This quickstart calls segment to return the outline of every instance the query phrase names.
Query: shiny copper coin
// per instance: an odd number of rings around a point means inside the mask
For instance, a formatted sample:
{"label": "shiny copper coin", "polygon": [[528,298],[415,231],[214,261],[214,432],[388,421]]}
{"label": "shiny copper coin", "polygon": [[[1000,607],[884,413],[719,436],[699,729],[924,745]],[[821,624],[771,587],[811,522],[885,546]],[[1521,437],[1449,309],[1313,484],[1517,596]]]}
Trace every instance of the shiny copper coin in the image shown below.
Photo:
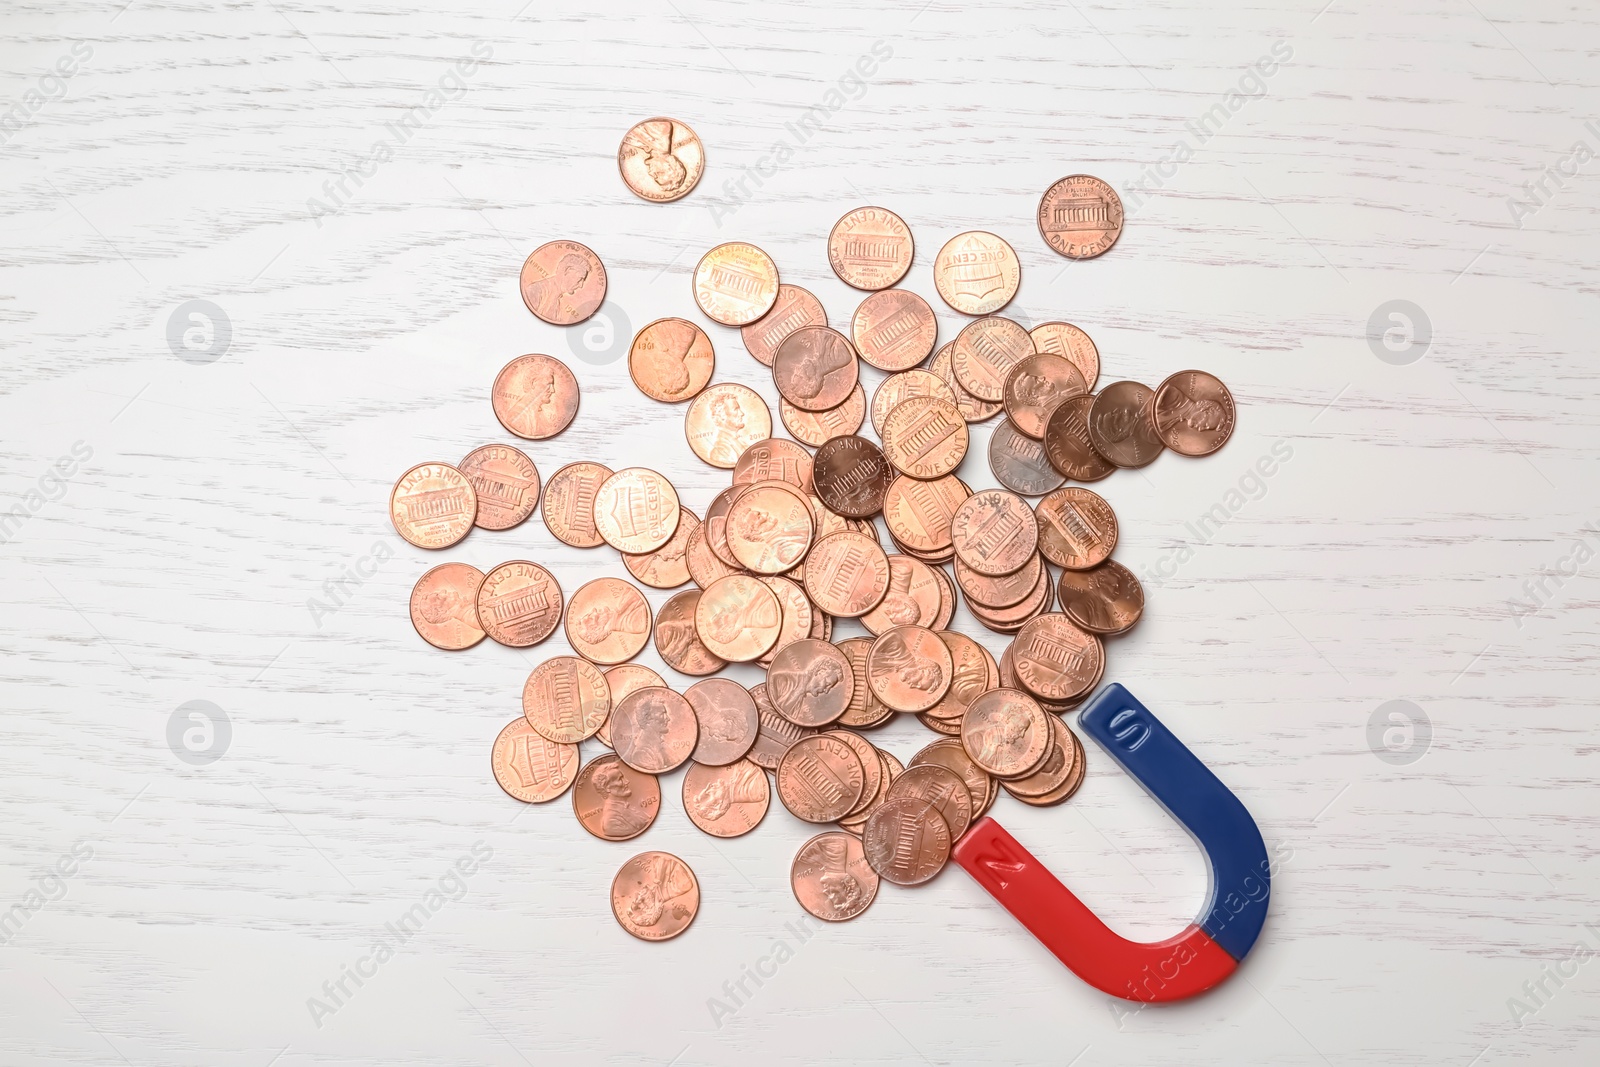
{"label": "shiny copper coin", "polygon": [[1236,410],[1232,394],[1220,380],[1203,371],[1187,370],[1170,376],[1157,388],[1152,403],[1153,420],[1157,434],[1166,446],[1181,455],[1193,457],[1208,455],[1220,449],[1230,437],[1236,424]]}
{"label": "shiny copper coin", "polygon": [[995,611],[1019,604],[1035,592],[1043,574],[1043,560],[1036,552],[1024,566],[1009,574],[1000,576],[981,575],[971,569],[958,556],[955,561],[956,580],[974,608]]}
{"label": "shiny copper coin", "polygon": [[1145,466],[1154,460],[1165,447],[1157,433],[1152,411],[1154,392],[1138,382],[1124,381],[1108,385],[1095,396],[1088,418],[1090,440],[1096,452],[1118,467],[1133,468]]}
{"label": "shiny copper coin", "polygon": [[1002,787],[1009,793],[1019,798],[1044,796],[1057,790],[1071,778],[1076,769],[1078,750],[1074,744],[1068,727],[1059,716],[1049,715],[1047,720],[1052,736],[1051,749],[1038,771],[1026,778],[1003,782]]}
{"label": "shiny copper coin", "polygon": [[698,737],[692,756],[697,765],[722,766],[734,763],[746,755],[755,742],[759,726],[757,707],[749,692],[737,682],[722,678],[711,678],[697,683],[686,690],[685,697],[693,709],[698,725]]}
{"label": "shiny copper coin", "polygon": [[923,884],[938,874],[948,860],[953,842],[949,827],[935,806],[926,801],[908,797],[887,800],[874,811],[864,827],[863,846],[868,863],[880,877],[895,884],[910,886]]}
{"label": "shiny copper coin", "polygon": [[607,275],[602,262],[594,252],[580,243],[568,240],[555,240],[542,245],[529,255],[521,270],[519,284],[522,297],[529,310],[543,321],[556,326],[570,326],[588,319],[603,303],[607,289]]}
{"label": "shiny copper coin", "polygon": [[867,206],[852,210],[838,220],[830,232],[828,240],[829,264],[840,279],[857,289],[878,290],[894,285],[907,273],[913,260],[914,244],[909,228],[897,214],[884,208]]}
{"label": "shiny copper coin", "polygon": [[547,529],[560,541],[577,548],[593,548],[605,543],[595,524],[594,504],[601,484],[614,473],[602,464],[590,462],[576,462],[561,468],[551,478],[544,492],[543,518]]}
{"label": "shiny copper coin", "polygon": [[400,477],[391,493],[389,507],[391,521],[402,538],[419,548],[440,549],[456,544],[470,532],[474,524],[477,508],[476,493],[467,478],[455,467],[441,463],[424,463],[411,468]]}
{"label": "shiny copper coin", "polygon": [[871,727],[886,721],[895,714],[894,710],[885,705],[872,693],[867,676],[867,662],[873,639],[860,637],[843,640],[836,646],[849,663],[852,681],[852,693],[849,706],[837,723],[842,726],[857,728]]}
{"label": "shiny copper coin", "polygon": [[579,760],[579,745],[552,742],[534,731],[524,716],[520,716],[502,728],[494,743],[491,758],[491,767],[497,782],[508,795],[527,803],[543,803],[559,797],[573,784],[578,774]]}
{"label": "shiny copper coin", "polygon": [[1002,688],[986,692],[970,705],[963,720],[961,743],[977,767],[999,778],[1018,778],[1034,773],[1049,751],[1050,737],[1046,714],[1032,696],[1019,690]]}
{"label": "shiny copper coin", "polygon": [[765,772],[749,760],[739,759],[723,766],[707,766],[697,762],[690,765],[683,782],[682,797],[686,812],[696,827],[713,836],[723,838],[738,837],[753,830],[763,819],[770,805],[771,790]]}
{"label": "shiny copper coin", "polygon": [[953,365],[953,355],[954,341],[940,349],[928,366],[930,371],[940,377],[952,391],[957,407],[966,422],[972,423],[985,421],[1001,411],[1003,407],[1002,402],[982,400],[967,392],[955,377]]}
{"label": "shiny copper coin", "polygon": [[687,564],[686,555],[690,538],[701,525],[700,520],[690,511],[680,505],[679,521],[671,538],[659,548],[644,554],[622,554],[623,562],[634,578],[648,586],[661,589],[674,588],[688,582],[691,577]]}
{"label": "shiny copper coin", "polygon": [[1049,414],[1065,399],[1087,393],[1082,376],[1071,362],[1059,356],[1035,352],[1014,365],[1005,379],[1003,400],[1010,423],[1023,434],[1036,439],[1043,439]]}
{"label": "shiny copper coin", "polygon": [[695,627],[700,640],[713,655],[731,662],[745,662],[757,659],[774,645],[781,630],[781,610],[776,596],[754,576],[731,575],[715,581],[700,597],[695,612]]}
{"label": "shiny copper coin", "polygon": [[883,511],[886,524],[896,541],[914,552],[935,554],[952,549],[951,526],[955,513],[970,493],[961,481],[952,475],[930,481],[900,476],[894,479],[886,492]]}
{"label": "shiny copper coin", "polygon": [[694,710],[686,698],[667,687],[645,687],[635,691],[615,704],[611,714],[611,742],[618,756],[633,769],[652,774],[661,774],[675,769],[689,759],[698,739],[698,725]]}
{"label": "shiny copper coin", "polygon": [[1009,319],[991,316],[976,320],[964,327],[954,342],[951,351],[952,369],[957,384],[975,397],[992,402],[1003,402],[1005,383],[1013,368],[1036,351],[1026,328]]}
{"label": "shiny copper coin", "polygon": [[727,664],[714,654],[700,641],[695,622],[697,610],[702,594],[701,590],[687,590],[672,597],[661,608],[655,620],[654,637],[657,650],[665,664],[677,672],[693,676],[702,676],[717,672]]}
{"label": "shiny copper coin", "polygon": [[579,386],[570,369],[559,360],[545,354],[528,354],[512,360],[497,375],[491,393],[492,406],[497,419],[510,432],[525,439],[542,440],[555,436],[567,428],[575,417],[579,406]]}
{"label": "shiny copper coin", "polygon": [[896,554],[888,557],[890,568],[889,588],[880,604],[860,618],[863,624],[874,635],[880,635],[897,626],[912,625],[932,628],[938,617],[941,604],[939,584],[932,567],[912,557]]}
{"label": "shiny copper coin", "polygon": [[1095,177],[1080,174],[1062,178],[1049,187],[1041,198],[1037,215],[1038,228],[1046,243],[1056,252],[1071,259],[1087,259],[1096,257],[1109,250],[1120,236],[1124,222],[1123,207],[1119,196],[1109,184]]}
{"label": "shiny copper coin", "polygon": [[1098,351],[1091,338],[1077,326],[1063,322],[1047,322],[1033,328],[1029,333],[1039,353],[1061,356],[1073,364],[1083,378],[1085,390],[1093,390],[1099,376],[1100,364]]}
{"label": "shiny copper coin", "polygon": [[953,671],[953,663],[949,649],[932,630],[915,625],[894,627],[876,639],[868,657],[868,681],[874,694],[886,705],[902,712],[920,712],[936,705],[949,689]]}
{"label": "shiny copper coin", "polygon": [[778,796],[786,808],[799,819],[814,823],[831,822],[849,813],[861,800],[865,779],[863,766],[852,747],[839,739],[825,734],[812,734],[801,738],[788,748],[779,763],[776,774]]}
{"label": "shiny copper coin", "polygon": [[1033,558],[1038,544],[1038,525],[1028,504],[1016,494],[999,488],[978,492],[964,501],[952,520],[952,539],[957,558],[978,574],[996,577],[1020,570]]}
{"label": "shiny copper coin", "polygon": [[836,407],[818,412],[810,412],[796,407],[787,400],[780,397],[780,418],[786,429],[798,440],[812,447],[819,447],[831,438],[854,434],[859,430],[865,417],[867,406],[864,390],[859,381],[846,401]]}
{"label": "shiny copper coin", "polygon": [[591,581],[574,592],[566,612],[565,633],[572,648],[594,664],[611,665],[623,662],[638,654],[649,640],[652,627],[651,613],[648,603],[636,587],[621,579],[606,577]]}
{"label": "shiny copper coin", "polygon": [[991,687],[990,658],[982,646],[966,635],[945,631],[937,631],[938,635],[950,652],[952,663],[951,684],[941,700],[926,710],[935,717],[957,720],[964,715],[970,704]]}
{"label": "shiny copper coin", "polygon": [[749,692],[757,707],[759,725],[756,741],[747,755],[750,760],[766,770],[775,772],[788,749],[801,738],[818,733],[813,729],[800,727],[786,719],[776,711],[767,695],[765,682],[751,688]]}
{"label": "shiny copper coin", "polygon": [[479,528],[498,531],[514,528],[534,513],[540,495],[541,481],[537,468],[523,452],[509,445],[492,444],[479,447],[465,457],[458,468],[472,486],[477,496],[475,523]]}
{"label": "shiny copper coin", "polygon": [[942,766],[956,773],[966,784],[972,799],[972,809],[978,818],[992,801],[998,789],[995,780],[985,771],[974,763],[957,738],[947,738],[935,741],[925,747],[912,758],[908,768],[931,764]]}
{"label": "shiny copper coin", "polygon": [[699,458],[713,466],[725,469],[733,468],[741,454],[754,443],[770,437],[772,428],[770,411],[760,396],[748,387],[732,383],[719,383],[706,389],[697,396],[685,415],[685,434],[691,448]]}
{"label": "shiny copper coin", "polygon": [[933,350],[937,337],[937,323],[933,310],[923,298],[907,289],[886,289],[869,295],[858,307],[852,319],[852,339],[861,358],[878,369],[890,372],[904,371],[923,362]]}
{"label": "shiny copper coin", "polygon": [[855,806],[838,821],[859,817],[873,802],[882,787],[884,766],[878,749],[863,737],[852,731],[844,729],[832,729],[824,732],[824,736],[835,738],[850,746],[861,763],[864,772],[862,796]]}
{"label": "shiny copper coin", "polygon": [[1043,442],[1021,434],[1007,418],[995,430],[990,439],[988,455],[991,470],[1002,486],[1024,496],[1040,496],[1060,487],[1065,479],[1049,462]]}
{"label": "shiny copper coin", "polygon": [[931,803],[946,823],[952,838],[959,840],[973,820],[973,811],[971,794],[962,778],[953,771],[936,764],[926,764],[908,769],[891,785],[884,803],[902,799],[910,799]]}
{"label": "shiny copper coin", "polygon": [[812,838],[797,851],[791,867],[791,888],[798,902],[808,913],[821,920],[832,922],[848,921],[862,914],[875,898],[881,880],[867,863],[861,842],[849,834],[831,830]]}
{"label": "shiny copper coin", "polygon": [[695,584],[704,590],[720,577],[740,572],[722,561],[709,546],[707,531],[709,524],[703,524],[692,532],[685,553],[685,564]]}
{"label": "shiny copper coin", "polygon": [[804,448],[792,441],[780,438],[768,438],[751,444],[740,456],[734,466],[732,480],[735,485],[753,485],[758,482],[773,480],[786,482],[807,496],[813,492],[813,457]]}
{"label": "shiny copper coin", "polygon": [[1084,571],[1064,570],[1058,583],[1058,597],[1062,610],[1075,625],[1090,633],[1104,635],[1124,634],[1138,622],[1144,608],[1144,596],[1142,585],[1130,570],[1114,560],[1108,559],[1095,567]]}
{"label": "shiny copper coin", "polygon": [[548,639],[562,619],[563,595],[558,583],[548,570],[536,563],[518,560],[500,564],[487,574],[475,595],[477,616],[488,635],[498,643],[512,647],[530,647]]}
{"label": "shiny copper coin", "polygon": [[880,448],[865,438],[849,435],[836,437],[825,442],[816,453],[813,471],[817,495],[831,511],[848,518],[869,518],[882,510],[883,500],[893,473]]}
{"label": "shiny copper coin", "polygon": [[689,867],[678,857],[662,852],[646,852],[632,858],[620,868],[612,883],[611,902],[613,913],[624,930],[642,940],[656,942],[668,940],[681,934],[692,922],[699,909],[700,897],[698,882]]}
{"label": "shiny copper coin", "polygon": [[914,396],[933,396],[953,404],[957,403],[956,395],[950,385],[939,375],[929,370],[915,368],[888,375],[874,392],[870,410],[870,417],[874,429],[881,436],[888,413],[901,402]]}
{"label": "shiny copper coin", "polygon": [[819,630],[818,619],[820,613],[812,606],[798,581],[790,576],[758,576],[759,580],[771,590],[778,600],[782,619],[779,637],[772,648],[756,661],[758,666],[769,667],[777,652],[792,642],[810,637]]}
{"label": "shiny copper coin", "polygon": [[896,406],[886,418],[883,433],[883,451],[890,464],[903,473],[924,480],[933,480],[953,472],[965,457],[969,441],[967,426],[958,409],[946,401],[931,397],[913,397]]}
{"label": "shiny copper coin", "polygon": [[875,540],[857,532],[845,531],[826,536],[815,542],[807,560],[804,585],[808,597],[822,610],[835,617],[854,618],[864,615],[880,602],[888,589],[890,573],[886,555]]}
{"label": "shiny copper coin", "polygon": [[1060,702],[1070,700],[1090,688],[1102,668],[1104,652],[1100,639],[1079,629],[1062,613],[1046,613],[1030,621],[1021,628],[1011,648],[1014,669],[1019,683],[1030,694],[1045,701]]}
{"label": "shiny copper coin", "polygon": [[940,605],[931,628],[937,631],[945,630],[952,618],[956,604],[956,590],[954,584],[941,567],[930,564],[930,569],[939,585]]}
{"label": "shiny copper coin", "polygon": [[807,326],[828,326],[827,314],[820,301],[806,289],[786,283],[779,285],[777,296],[772,309],[760,319],[741,328],[741,337],[749,354],[765,366],[771,367],[778,346],[782,340],[795,330]]}
{"label": "shiny copper coin", "polygon": [[800,726],[815,728],[837,722],[849,708],[854,692],[854,680],[850,662],[840,650],[828,642],[806,638],[789,644],[775,656],[767,675],[767,694],[778,713]]}
{"label": "shiny copper coin", "polygon": [[593,736],[612,711],[612,701],[609,687],[599,669],[586,660],[571,656],[558,656],[539,664],[530,674],[524,686],[522,702],[525,716],[532,727],[541,735],[558,743],[573,744]]}
{"label": "shiny copper coin", "polygon": [[772,365],[774,381],[780,394],[793,405],[807,411],[821,411],[835,407],[847,401],[858,382],[858,361],[850,341],[841,334],[825,326],[812,326],[799,329],[788,335],[779,346]]}
{"label": "shiny copper coin", "polygon": [[1051,466],[1065,477],[1082,482],[1098,481],[1108,476],[1117,468],[1095,450],[1089,431],[1089,415],[1095,400],[1094,396],[1082,395],[1065,400],[1050,414],[1044,439],[1045,455]]}
{"label": "shiny copper coin", "polygon": [[778,271],[771,257],[757,246],[744,242],[728,242],[715,247],[705,254],[695,268],[693,290],[697,305],[712,320],[727,326],[744,326],[760,319],[770,311],[776,302],[779,285]]}
{"label": "shiny copper coin", "polygon": [[695,397],[707,386],[714,372],[715,358],[712,342],[700,327],[682,318],[663,318],[648,324],[634,338],[629,351],[628,366],[630,376],[640,390],[653,399],[668,403],[678,403]]}
{"label": "shiny copper coin", "polygon": [[670,481],[655,471],[640,466],[616,471],[602,483],[597,491],[594,504],[594,523],[597,531],[608,544],[624,553],[639,554],[654,551],[667,543],[676,530],[681,511],[677,494]]}
{"label": "shiny copper coin", "polygon": [[953,309],[966,315],[987,315],[999,310],[1014,297],[1020,283],[1020,262],[1011,246],[996,235],[982,231],[969,231],[951,238],[940,250],[933,264],[934,281],[939,295]]}
{"label": "shiny copper coin", "polygon": [[624,137],[618,152],[618,164],[623,180],[630,190],[647,201],[662,203],[679,199],[692,190],[703,172],[705,161],[703,147],[698,137],[690,127],[674,119],[659,117],[646,120],[633,126]]}
{"label": "shiny copper coin", "polygon": [[455,651],[470,648],[482,640],[486,634],[480,622],[476,605],[478,590],[484,579],[483,573],[468,564],[453,562],[432,568],[418,579],[410,595],[409,614],[416,632],[429,644],[441,649]]}
{"label": "shiny copper coin", "polygon": [[1104,499],[1092,491],[1078,486],[1066,486],[1041,499],[1036,509],[1039,531],[1039,550],[1052,564],[1074,570],[1084,570],[1097,565],[1109,557],[1118,540],[1118,524],[1115,513]]}
{"label": "shiny copper coin", "polygon": [[[649,687],[666,687],[666,682],[656,671],[644,665],[629,663],[609,668],[602,673],[610,691],[613,708],[629,695],[641,689]],[[611,747],[609,714],[594,736],[607,747]]]}

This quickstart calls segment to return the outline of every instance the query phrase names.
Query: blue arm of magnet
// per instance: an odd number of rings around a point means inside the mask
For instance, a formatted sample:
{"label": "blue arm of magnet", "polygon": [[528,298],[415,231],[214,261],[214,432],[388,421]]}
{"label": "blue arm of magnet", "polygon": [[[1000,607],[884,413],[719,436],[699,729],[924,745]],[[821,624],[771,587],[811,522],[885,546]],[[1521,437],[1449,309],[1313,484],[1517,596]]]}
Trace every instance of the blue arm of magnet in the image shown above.
{"label": "blue arm of magnet", "polygon": [[1210,863],[1211,883],[1207,903],[1196,923],[1236,960],[1242,960],[1256,942],[1266,918],[1270,893],[1270,867],[1264,842],[1257,825],[1241,802],[1170,730],[1123,686],[1113,682],[1096,695],[1078,716],[1079,725],[1164,807],[1195,839]]}

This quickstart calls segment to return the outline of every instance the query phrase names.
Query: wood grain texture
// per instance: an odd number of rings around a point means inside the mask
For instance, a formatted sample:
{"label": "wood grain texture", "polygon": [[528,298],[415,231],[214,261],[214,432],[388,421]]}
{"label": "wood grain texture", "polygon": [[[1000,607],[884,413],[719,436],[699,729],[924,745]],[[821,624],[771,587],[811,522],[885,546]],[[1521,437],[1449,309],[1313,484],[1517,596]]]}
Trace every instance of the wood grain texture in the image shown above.
{"label": "wood grain texture", "polygon": [[[9,1064],[917,1063],[1076,1064],[1590,1063],[1600,1021],[1595,963],[1556,984],[1543,976],[1578,943],[1600,948],[1593,685],[1600,606],[1596,423],[1600,208],[1598,152],[1600,15],[1591,4],[1499,0],[1044,2],[533,4],[202,5],[114,2],[10,5],[4,50],[0,426],[5,752],[0,913],[41,893],[0,948],[0,1058]],[[566,800],[527,809],[498,791],[487,757],[532,665],[565,645],[442,654],[418,641],[404,610],[415,577],[441,560],[539,559],[570,593],[591,576],[627,574],[613,552],[562,547],[535,520],[432,555],[402,543],[386,522],[386,493],[402,470],[503,438],[487,398],[497,368],[528,350],[565,358],[584,390],[573,429],[528,449],[545,476],[574,458],[655,465],[698,513],[726,481],[683,442],[681,412],[642,398],[620,363],[577,359],[575,334],[533,320],[515,290],[523,256],[555,236],[585,241],[607,262],[611,309],[635,329],[664,314],[701,320],[717,347],[717,378],[777,394],[733,332],[698,316],[688,281],[698,255],[723,239],[755,240],[843,326],[859,298],[828,271],[823,239],[839,214],[866,201],[896,209],[919,241],[907,285],[932,299],[930,255],[958,230],[983,226],[1012,240],[1024,264],[1019,321],[1073,320],[1099,343],[1106,382],[1205,367],[1236,390],[1241,427],[1224,452],[1200,462],[1173,456],[1102,483],[1124,531],[1116,556],[1147,579],[1146,620],[1110,648],[1111,668],[1237,791],[1284,856],[1266,934],[1234,982],[1195,1002],[1128,1014],[1071,976],[960,872],[881,897],[859,922],[796,934],[788,861],[811,830],[778,809],[749,837],[718,842],[691,827],[668,775],[661,819],[644,839],[612,847],[581,831]],[[1069,806],[1038,812],[1002,799],[1001,819],[1120,932],[1162,938],[1195,915],[1205,870],[1190,842],[1095,749],[1087,784]],[[688,935],[662,946],[635,943],[611,919],[605,888],[625,857],[647,847],[681,854],[700,876],[704,908]],[[1043,189],[1080,170],[1123,189],[1130,218],[1120,244],[1101,260],[1070,264],[1047,250],[1032,222]],[[657,113],[688,121],[707,145],[708,170],[694,195],[663,207],[630,196],[613,162],[624,129]],[[441,882],[465,886],[318,1024],[307,1006]],[[1434,726],[1426,756],[1397,768],[1368,750],[1368,717],[1389,699],[1413,700]],[[1373,310],[1396,298],[1426,309],[1432,344],[1409,366],[1380,362],[1365,337]],[[168,720],[187,700],[213,701],[232,723],[225,757],[195,768],[168,749]],[[232,344],[208,366],[174,357],[168,321],[190,299],[224,309]],[[927,735],[897,722],[874,738],[906,758]],[[790,951],[760,986],[742,976],[782,940]],[[988,486],[983,426],[961,474]],[[1249,472],[1280,441],[1293,453],[1257,483]],[[727,1018],[707,1006],[743,978],[747,994]],[[478,844],[492,855],[458,883],[449,873]],[[1187,526],[1218,505],[1228,518],[1202,539]],[[877,45],[890,53],[866,79],[848,74]]]}

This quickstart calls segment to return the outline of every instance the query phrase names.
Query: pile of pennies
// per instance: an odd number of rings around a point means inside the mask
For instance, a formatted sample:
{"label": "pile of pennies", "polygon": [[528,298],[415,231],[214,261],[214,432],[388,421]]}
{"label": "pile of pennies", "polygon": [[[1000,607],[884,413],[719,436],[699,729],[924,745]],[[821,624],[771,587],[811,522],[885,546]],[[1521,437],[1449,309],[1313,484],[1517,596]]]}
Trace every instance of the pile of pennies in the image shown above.
{"label": "pile of pennies", "polygon": [[[1098,389],[1099,353],[1087,333],[1062,321],[1026,328],[997,314],[1017,292],[1021,266],[1010,244],[988,231],[963,232],[943,244],[933,266],[938,297],[972,320],[936,352],[937,322],[927,299],[897,285],[913,262],[912,232],[892,210],[862,206],[841,217],[826,242],[831,269],[866,295],[841,333],[809,291],[781,281],[775,261],[756,245],[733,241],[708,250],[693,272],[693,301],[712,322],[738,329],[748,355],[770,368],[788,438],[774,437],[770,407],[743,384],[713,383],[714,343],[696,323],[675,316],[647,324],[632,340],[627,369],[639,390],[663,404],[685,404],[685,435],[698,458],[732,474],[701,517],[682,505],[670,479],[653,469],[570,462],[543,484],[535,461],[512,444],[484,444],[457,464],[423,463],[402,475],[389,501],[393,525],[410,544],[434,550],[458,543],[474,527],[506,531],[541,509],[548,532],[571,547],[613,547],[637,584],[678,591],[655,612],[635,582],[599,576],[567,596],[541,564],[517,559],[484,572],[455,561],[427,571],[413,589],[410,616],[421,637],[441,649],[464,650],[486,637],[515,648],[538,645],[562,625],[573,652],[541,662],[525,680],[521,714],[493,742],[492,773],[510,796],[534,804],[568,793],[581,826],[604,841],[633,840],[652,826],[661,806],[660,776],[686,766],[680,796],[692,824],[716,838],[745,835],[763,821],[773,792],[797,819],[832,827],[799,848],[789,878],[800,905],[822,920],[851,920],[870,905],[882,880],[909,887],[934,878],[963,834],[1004,793],[1038,807],[1066,801],[1084,780],[1085,749],[1062,717],[1099,687],[1109,638],[1133,628],[1145,605],[1140,582],[1113,558],[1119,523],[1107,500],[1083,485],[1152,461],[1164,450],[1199,457],[1222,447],[1236,423],[1232,395],[1213,375],[1185,369],[1153,388],[1123,380]],[[626,931],[648,941],[681,934],[699,910],[699,884],[688,866],[670,853],[645,851],[623,865],[612,886],[612,910]],[[532,353],[507,363],[492,385],[493,413],[510,433],[532,442],[558,435],[577,415],[578,381],[559,359]],[[593,315],[606,295],[606,268],[584,244],[558,239],[535,249],[521,270],[520,290],[530,312],[549,324],[572,326]],[[1086,260],[1109,250],[1122,229],[1122,204],[1107,183],[1081,174],[1054,183],[1039,203],[1038,231],[1056,253]],[[650,119],[628,131],[618,161],[626,185],[647,201],[672,201],[691,191],[705,163],[699,138],[677,120]],[[969,425],[1003,415],[987,455],[999,488],[974,491],[956,474],[969,448]],[[907,714],[939,736],[904,763],[863,732]],[[1000,658],[949,626],[960,601],[986,629],[1014,637]],[[668,668],[699,680],[678,693],[652,668],[632,661],[651,640]],[[750,688],[717,674],[730,662],[764,667],[767,680]],[[610,750],[581,764],[580,743],[593,737]],[[834,640],[835,620],[856,620],[864,634]],[[867,399],[861,364],[887,373]]]}

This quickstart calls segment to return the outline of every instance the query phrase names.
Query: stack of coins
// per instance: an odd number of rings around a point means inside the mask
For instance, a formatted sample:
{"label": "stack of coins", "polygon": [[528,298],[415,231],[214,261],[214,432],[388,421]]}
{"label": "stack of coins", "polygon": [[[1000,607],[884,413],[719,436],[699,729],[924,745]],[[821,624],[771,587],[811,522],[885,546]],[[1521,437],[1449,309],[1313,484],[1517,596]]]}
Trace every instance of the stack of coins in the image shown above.
{"label": "stack of coins", "polygon": [[[753,831],[776,797],[800,821],[829,827],[798,850],[789,875],[797,901],[822,920],[850,920],[870,906],[881,882],[921,885],[943,869],[957,840],[1005,793],[1030,806],[1060,804],[1084,781],[1085,750],[1062,716],[1085,701],[1105,676],[1106,639],[1131,630],[1145,607],[1139,580],[1112,557],[1120,528],[1109,502],[1083,485],[1153,461],[1162,450],[1202,457],[1223,446],[1236,422],[1232,395],[1214,376],[1187,369],[1152,388],[1121,380],[1097,391],[1101,355],[1085,331],[1062,321],[1026,328],[999,315],[1020,284],[1020,261],[1005,239],[978,229],[951,237],[934,260],[936,296],[972,320],[942,347],[929,301],[899,285],[914,258],[911,228],[892,210],[862,206],[843,215],[827,237],[826,259],[841,280],[867,294],[840,333],[814,295],[780,279],[777,262],[757,245],[736,241],[710,248],[693,271],[692,301],[711,322],[737,329],[748,354],[771,371],[785,437],[775,436],[771,409],[747,386],[714,382],[715,342],[695,322],[672,316],[648,324],[632,339],[627,370],[638,390],[662,404],[684,404],[685,435],[696,457],[730,476],[702,517],[683,506],[669,478],[649,468],[573,461],[542,485],[544,526],[562,543],[586,549],[609,544],[632,579],[599,575],[567,597],[542,565],[515,559],[485,572],[452,561],[425,573],[411,595],[411,619],[430,645],[460,651],[487,637],[515,648],[539,644],[561,625],[573,653],[541,662],[525,680],[521,714],[493,742],[492,772],[509,796],[533,804],[571,793],[578,823],[603,841],[633,840],[651,827],[661,807],[661,776],[685,767],[680,798],[694,826],[724,839]],[[409,543],[432,550],[456,544],[475,526],[504,531],[529,518],[541,499],[541,475],[530,456],[507,444],[479,446],[457,466],[426,462],[404,473],[390,498],[391,521]],[[649,851],[629,859],[612,884],[612,908],[621,926],[646,941],[678,935],[699,911],[699,882],[679,857]],[[511,360],[490,393],[497,420],[517,437],[538,442],[560,433],[578,413],[578,383],[561,361],[536,353]],[[606,268],[585,245],[558,239],[529,255],[519,282],[528,311],[552,325],[573,326],[605,299]],[[623,181],[644,200],[663,203],[690,193],[704,168],[703,146],[688,126],[664,117],[635,125],[618,152]],[[1121,234],[1122,204],[1103,181],[1077,174],[1054,184],[1040,201],[1038,230],[1050,249],[1079,260],[1104,254]],[[1004,415],[987,452],[998,488],[975,491],[956,474],[969,451],[969,425]],[[909,714],[938,736],[905,763],[862,733]],[[978,640],[949,629],[961,599],[980,625],[1011,638],[998,660]],[[653,669],[631,661],[652,641],[666,666],[697,680],[679,693]],[[749,689],[718,674],[730,662],[763,667],[767,680]],[[637,584],[676,592],[655,613]],[[579,744],[593,737],[610,750],[583,763]],[[884,375],[868,398],[863,363]]]}

